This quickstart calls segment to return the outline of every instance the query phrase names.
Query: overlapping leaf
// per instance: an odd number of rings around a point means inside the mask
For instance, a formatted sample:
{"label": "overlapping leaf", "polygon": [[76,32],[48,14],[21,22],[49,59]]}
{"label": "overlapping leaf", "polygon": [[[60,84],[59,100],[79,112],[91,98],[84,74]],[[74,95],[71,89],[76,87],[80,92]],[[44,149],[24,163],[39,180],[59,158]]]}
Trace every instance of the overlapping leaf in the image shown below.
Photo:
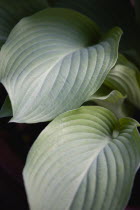
{"label": "overlapping leaf", "polygon": [[81,107],[79,109],[67,112],[61,115],[51,122],[48,126],[40,135],[30,150],[24,170],[24,180],[31,210],[85,210],[89,210],[93,209],[98,210],[120,210],[124,209],[128,201],[135,174],[140,164],[140,137],[136,129],[138,124],[135,120],[128,118],[122,118],[118,120],[113,113],[106,109],[101,107]]}
{"label": "overlapping leaf", "polygon": [[109,87],[116,90],[120,91],[123,95],[126,95],[128,100],[134,105],[139,108],[140,108],[140,73],[136,66],[127,60],[124,56],[120,55],[117,63],[115,67],[111,70],[104,83],[105,84]]}
{"label": "overlapping leaf", "polygon": [[1,61],[0,66],[1,70],[0,77],[2,83],[5,87],[9,95],[11,101],[13,112],[13,117],[12,121],[31,123],[51,120],[61,113],[79,107],[93,94],[94,94],[101,85],[105,79],[110,70],[115,64],[117,57],[119,40],[122,32],[119,28],[115,28],[110,31],[103,40],[99,41],[100,35],[96,26],[90,19],[72,10],[55,8],[57,9],[46,9],[30,17],[24,19],[15,27],[1,51]]}
{"label": "overlapping leaf", "polygon": [[124,102],[124,101],[126,98],[126,96],[121,94],[119,91],[115,90],[108,89],[105,85],[102,85],[98,91],[92,96],[87,100],[94,103],[95,103],[103,107],[107,108],[113,112],[118,118],[124,117],[128,115],[127,111],[127,107],[125,107]]}
{"label": "overlapping leaf", "polygon": [[28,16],[42,9],[47,7],[47,1],[45,0],[7,0],[1,0],[0,3],[0,48],[2,45],[6,40],[11,30],[16,24],[19,20],[20,21],[23,17]]}

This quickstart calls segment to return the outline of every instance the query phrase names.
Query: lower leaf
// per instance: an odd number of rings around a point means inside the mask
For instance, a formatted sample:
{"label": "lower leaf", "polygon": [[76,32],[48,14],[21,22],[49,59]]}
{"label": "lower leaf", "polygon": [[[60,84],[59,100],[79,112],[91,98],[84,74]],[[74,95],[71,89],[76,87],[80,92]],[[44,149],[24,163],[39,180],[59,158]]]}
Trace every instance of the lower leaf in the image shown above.
{"label": "lower leaf", "polygon": [[99,210],[123,210],[125,207],[129,198],[134,176],[140,164],[140,137],[136,128],[138,124],[135,120],[128,118],[122,118],[118,120],[112,112],[102,107],[92,107],[82,107],[76,110],[70,111],[60,115],[48,125],[46,129],[42,132],[34,144],[29,153],[23,175],[26,189],[31,210],[92,210],[90,209]]}

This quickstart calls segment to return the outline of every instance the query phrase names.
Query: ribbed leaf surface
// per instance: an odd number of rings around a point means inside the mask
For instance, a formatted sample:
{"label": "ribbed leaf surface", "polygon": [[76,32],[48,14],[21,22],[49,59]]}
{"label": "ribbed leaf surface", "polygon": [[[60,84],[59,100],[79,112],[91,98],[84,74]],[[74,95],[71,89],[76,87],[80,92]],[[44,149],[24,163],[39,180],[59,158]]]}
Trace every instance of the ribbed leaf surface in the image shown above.
{"label": "ribbed leaf surface", "polygon": [[51,120],[61,113],[78,107],[88,99],[102,84],[110,70],[116,62],[118,49],[118,43],[122,32],[119,28],[115,28],[110,31],[102,41],[99,41],[100,35],[96,26],[91,20],[79,13],[66,9],[47,9],[33,15],[20,21],[11,33],[6,43],[2,48],[1,53],[1,60],[0,67],[1,69],[0,78],[8,93],[12,104],[13,112],[13,117],[12,121],[19,122],[33,123]]}
{"label": "ribbed leaf surface", "polygon": [[138,123],[132,119],[128,118],[121,118],[119,121],[112,112],[104,108],[94,106],[96,107],[82,107],[78,109],[64,113],[51,122],[48,126],[40,135],[30,150],[24,170],[24,179],[29,202],[31,210],[94,210],[123,210],[127,204],[135,174],[140,164],[140,137],[136,129]]}
{"label": "ribbed leaf surface", "polygon": [[111,88],[119,91],[123,94],[127,96],[128,101],[129,101],[134,105],[139,108],[140,108],[140,73],[138,69],[130,62],[121,55],[120,55],[117,63],[115,67],[111,70],[104,83],[105,84],[109,87]]}

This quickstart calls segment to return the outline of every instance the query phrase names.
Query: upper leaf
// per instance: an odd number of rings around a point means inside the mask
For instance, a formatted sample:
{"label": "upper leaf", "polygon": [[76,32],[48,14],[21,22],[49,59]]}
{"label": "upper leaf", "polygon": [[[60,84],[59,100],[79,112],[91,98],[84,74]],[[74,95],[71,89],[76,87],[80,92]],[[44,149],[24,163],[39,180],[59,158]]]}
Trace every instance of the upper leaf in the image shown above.
{"label": "upper leaf", "polygon": [[[82,13],[89,17],[97,23],[101,28],[101,30],[105,32],[107,30],[117,25],[121,27],[123,29],[124,33],[121,42],[123,39],[123,43],[126,42],[125,45],[128,44],[128,39],[130,38],[129,36],[133,33],[132,29],[134,26],[134,17],[133,10],[129,2],[130,1],[114,0],[105,0],[107,1],[101,0],[53,0],[49,0],[55,3],[52,5],[56,7],[61,7],[73,9]],[[129,46],[125,46],[129,48],[131,44],[131,42],[130,41]]]}
{"label": "upper leaf", "polygon": [[51,122],[47,127],[40,135],[30,150],[24,170],[24,179],[29,202],[31,210],[92,210],[123,210],[125,207],[128,201],[135,173],[140,165],[140,137],[136,129],[138,124],[135,120],[128,118],[117,119],[113,113],[106,109],[101,107],[81,107],[79,109],[67,112],[61,115]]}
{"label": "upper leaf", "polygon": [[19,122],[24,122],[31,123],[51,120],[61,113],[78,107],[88,99],[102,84],[110,70],[114,65],[116,61],[118,53],[118,45],[122,32],[119,28],[115,28],[110,31],[103,40],[99,41],[100,35],[97,27],[90,19],[72,10],[55,8],[56,9],[47,9],[33,15],[20,21],[11,33],[7,41],[1,51],[0,78],[8,93],[11,101],[13,112],[13,117],[12,121]]}
{"label": "upper leaf", "polygon": [[[140,66],[140,47],[139,43],[140,31],[140,26],[138,29],[137,23],[136,25],[134,10],[131,5],[129,0],[123,0],[125,1],[119,0],[51,0],[49,1],[54,2],[54,6],[57,7],[70,8],[80,12],[86,15],[92,19],[100,26],[103,31],[105,31],[117,25],[117,26],[121,27],[124,32],[123,36],[120,43],[120,48],[121,52],[128,56]],[[139,0],[136,3],[136,8],[138,15],[139,13],[138,9],[139,9],[138,5]]]}
{"label": "upper leaf", "polygon": [[26,16],[28,16],[42,9],[47,7],[47,0],[0,0],[0,48],[6,40],[11,30],[16,24],[19,20]]}

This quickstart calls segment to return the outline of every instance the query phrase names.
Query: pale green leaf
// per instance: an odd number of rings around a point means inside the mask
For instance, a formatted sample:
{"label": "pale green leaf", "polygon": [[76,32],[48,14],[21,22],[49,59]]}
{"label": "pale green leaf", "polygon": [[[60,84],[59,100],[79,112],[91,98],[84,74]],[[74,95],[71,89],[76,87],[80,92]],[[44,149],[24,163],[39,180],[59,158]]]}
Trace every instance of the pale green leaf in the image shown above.
{"label": "pale green leaf", "polygon": [[0,66],[1,70],[0,77],[1,81],[8,93],[11,101],[13,112],[13,117],[12,121],[17,122],[32,123],[52,120],[54,118],[61,113],[73,109],[80,107],[87,99],[97,91],[104,81],[107,75],[116,62],[118,54],[118,45],[122,32],[120,28],[114,28],[101,40],[99,40],[100,36],[98,29],[95,24],[88,18],[79,13],[72,10],[55,8],[44,10],[20,21],[11,33],[7,41],[3,46],[1,52],[1,61]]}
{"label": "pale green leaf", "polygon": [[119,118],[124,117],[128,115],[127,111],[127,107],[125,107],[124,102],[124,101],[126,98],[126,96],[122,95],[119,91],[115,90],[111,90],[109,89],[104,85],[102,85],[98,91],[92,96],[90,97],[88,101],[91,101],[99,105],[109,109],[110,110]]}
{"label": "pale green leaf", "polygon": [[123,210],[128,202],[135,174],[140,164],[140,137],[136,128],[138,124],[135,120],[128,118],[122,118],[118,120],[112,112],[102,107],[94,107],[82,107],[76,110],[70,111],[63,114],[58,117],[48,125],[48,127],[43,131],[35,142],[30,151],[27,160],[23,173],[26,190],[30,207],[31,210],[102,210]]}
{"label": "pale green leaf", "polygon": [[7,96],[5,100],[3,105],[2,106],[0,110],[0,118],[7,117],[11,117],[12,115],[12,109],[10,100],[8,96]]}
{"label": "pale green leaf", "polygon": [[0,48],[2,45],[6,40],[11,30],[22,17],[28,16],[42,9],[47,7],[47,0],[0,0]]}
{"label": "pale green leaf", "polygon": [[127,97],[128,101],[129,101],[138,108],[140,108],[140,73],[136,66],[130,62],[125,58],[121,55],[119,55],[119,58],[117,63],[115,67],[111,70],[106,79],[104,83],[104,84],[113,89],[120,91],[123,95],[127,95]]}

